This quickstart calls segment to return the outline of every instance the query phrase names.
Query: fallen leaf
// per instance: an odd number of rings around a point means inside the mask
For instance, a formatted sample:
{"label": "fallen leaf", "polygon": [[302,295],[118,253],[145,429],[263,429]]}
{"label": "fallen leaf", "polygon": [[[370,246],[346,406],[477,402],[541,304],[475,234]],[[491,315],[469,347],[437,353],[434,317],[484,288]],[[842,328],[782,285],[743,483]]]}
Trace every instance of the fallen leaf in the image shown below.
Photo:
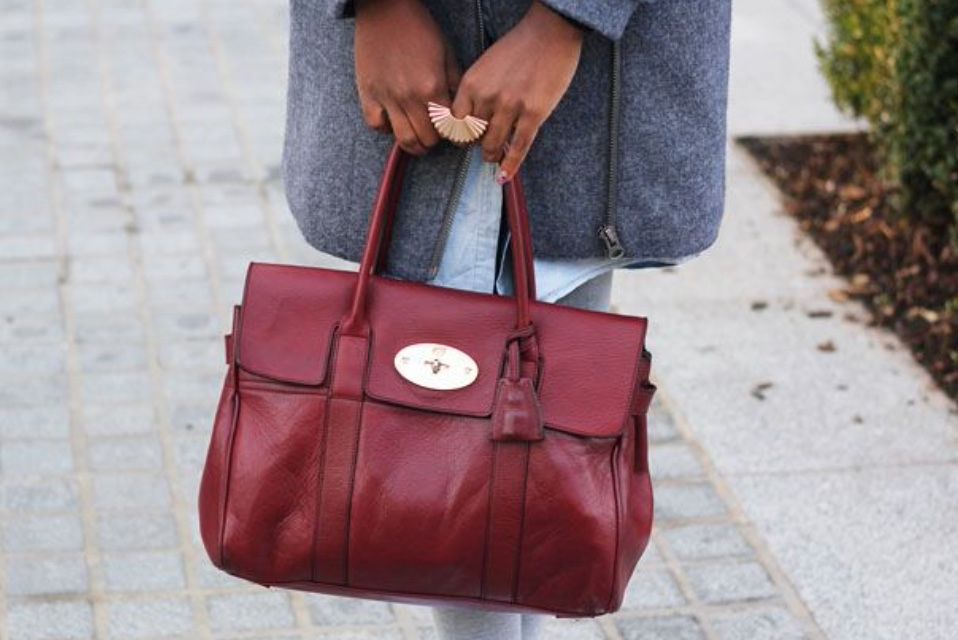
{"label": "fallen leaf", "polygon": [[920,307],[913,307],[908,310],[906,314],[907,318],[912,318],[919,317],[929,324],[934,324],[940,320],[940,315],[933,310]]}
{"label": "fallen leaf", "polygon": [[836,302],[847,302],[849,298],[848,290],[842,289],[832,289],[827,293],[830,299]]}
{"label": "fallen leaf", "polygon": [[866,286],[870,283],[871,279],[870,275],[866,273],[856,273],[851,280],[853,285],[857,287],[861,287]]}
{"label": "fallen leaf", "polygon": [[843,186],[839,191],[840,197],[847,200],[856,200],[864,198],[868,195],[866,190],[860,186],[855,184],[849,184]]}
{"label": "fallen leaf", "polygon": [[865,207],[850,216],[850,221],[854,224],[860,224],[870,219],[872,215],[873,211],[871,207]]}
{"label": "fallen leaf", "polygon": [[751,395],[760,400],[765,400],[766,398],[764,392],[773,387],[775,383],[769,382],[761,382],[756,385],[751,391]]}
{"label": "fallen leaf", "polygon": [[903,278],[912,277],[921,274],[921,265],[917,264],[913,264],[913,265],[903,268],[897,271],[896,274],[899,278]]}

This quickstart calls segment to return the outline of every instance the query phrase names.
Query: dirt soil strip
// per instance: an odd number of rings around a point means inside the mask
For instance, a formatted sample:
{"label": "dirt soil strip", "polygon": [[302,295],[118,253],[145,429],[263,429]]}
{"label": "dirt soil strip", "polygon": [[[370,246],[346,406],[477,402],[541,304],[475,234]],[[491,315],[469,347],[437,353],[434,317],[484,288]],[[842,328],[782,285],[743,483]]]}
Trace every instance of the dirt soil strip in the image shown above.
{"label": "dirt soil strip", "polygon": [[891,328],[908,344],[917,360],[926,367],[949,395],[958,400],[958,230],[947,228],[948,215],[943,213],[941,222],[909,220],[893,211],[894,193],[880,177],[875,150],[864,135],[775,138],[744,138],[739,140],[786,196],[786,209],[826,252],[837,272],[849,278],[849,287],[831,292],[836,299],[858,298],[874,313],[872,323]]}

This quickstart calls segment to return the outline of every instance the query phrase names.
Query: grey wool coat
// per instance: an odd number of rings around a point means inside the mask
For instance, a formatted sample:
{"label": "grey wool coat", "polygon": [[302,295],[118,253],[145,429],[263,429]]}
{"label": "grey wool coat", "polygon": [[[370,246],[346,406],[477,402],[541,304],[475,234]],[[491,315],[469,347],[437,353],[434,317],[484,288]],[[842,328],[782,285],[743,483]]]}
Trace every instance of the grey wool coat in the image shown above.
{"label": "grey wool coat", "polygon": [[[569,89],[539,133],[521,170],[531,217],[535,255],[546,258],[578,258],[614,255],[667,261],[697,253],[715,242],[723,209],[730,0],[543,0],[546,4],[588,29],[578,68]],[[290,78],[283,169],[289,205],[307,241],[320,250],[355,262],[360,257],[370,211],[392,137],[368,129],[363,121],[355,83],[353,49],[354,20],[351,0],[291,0]],[[464,150],[444,143],[409,164],[394,231],[388,270],[397,277],[428,280],[439,264],[464,170]],[[452,44],[463,70],[481,54],[480,24],[485,25],[486,44],[508,31],[524,14],[530,0],[423,0]]]}

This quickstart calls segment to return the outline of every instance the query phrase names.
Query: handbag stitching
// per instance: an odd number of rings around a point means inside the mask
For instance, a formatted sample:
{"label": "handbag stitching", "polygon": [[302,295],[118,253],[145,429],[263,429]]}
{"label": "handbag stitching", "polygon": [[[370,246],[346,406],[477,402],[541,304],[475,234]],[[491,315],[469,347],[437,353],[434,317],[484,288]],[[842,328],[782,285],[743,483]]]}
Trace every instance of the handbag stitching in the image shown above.
{"label": "handbag stitching", "polygon": [[486,521],[482,565],[482,570],[480,582],[480,598],[484,600],[486,599],[487,578],[486,580],[489,554],[490,540],[490,532],[492,527],[493,515],[493,490],[498,462],[498,449],[501,443],[496,441],[493,447],[489,486],[487,500]]}
{"label": "handbag stitching", "polygon": [[[343,571],[344,581],[348,586],[349,582],[349,548],[352,512],[352,506],[355,484],[355,478],[358,460],[360,435],[363,423],[363,418],[365,403],[363,399],[356,400],[359,406],[358,410],[359,414],[357,419],[358,425],[356,426],[353,445],[354,449],[349,477],[349,483],[346,513],[345,534],[343,560]],[[367,357],[367,367],[368,365],[368,355]]]}
{"label": "handbag stitching", "polygon": [[532,443],[528,441],[525,445],[522,495],[521,500],[521,510],[519,530],[519,534],[516,547],[514,565],[514,582],[512,590],[512,601],[517,603],[519,596],[520,575],[523,543],[525,532],[526,509],[528,490],[528,478]]}
{"label": "handbag stitching", "polygon": [[[332,395],[331,391],[335,376],[335,367],[332,367],[328,372],[330,393],[326,394],[324,405],[324,414],[322,422],[322,431],[318,459],[316,485],[317,489],[316,510],[313,520],[313,530],[311,550],[311,566],[310,573],[312,580],[316,581],[317,547],[322,528],[320,524],[320,517],[323,500],[323,488],[325,480],[325,461],[328,436],[328,427]],[[338,337],[339,322],[333,326],[332,341],[327,350],[328,354],[327,367],[335,362],[339,344]]]}
{"label": "handbag stitching", "polygon": [[606,602],[605,611],[611,610],[613,600],[616,593],[616,586],[619,570],[619,564],[618,560],[622,534],[620,518],[620,510],[624,508],[624,500],[622,499],[621,474],[619,473],[618,456],[624,449],[622,445],[623,440],[620,436],[619,442],[613,447],[610,462],[610,466],[613,477],[613,505],[615,517],[615,532],[612,559],[612,572],[609,596]]}
{"label": "handbag stitching", "polygon": [[[423,413],[436,416],[459,415],[468,418],[480,420],[489,418],[489,415],[472,415],[443,410],[439,410],[409,406],[409,405],[386,399],[381,399],[367,394],[368,399],[363,402],[366,404],[371,404],[417,413]],[[558,427],[553,426],[547,423],[543,423],[543,429],[555,433],[561,434],[572,438],[602,441],[601,442],[618,440],[622,435],[585,435],[578,433],[568,431]],[[326,395],[317,391],[315,395]]]}
{"label": "handbag stitching", "polygon": [[[510,610],[538,611],[545,614],[572,617],[595,617],[608,613],[605,611],[547,608],[524,604],[508,603],[472,596],[465,596],[441,594],[440,598],[444,600],[462,600],[466,601],[502,604]],[[301,585],[305,583],[329,586],[341,591],[356,591],[387,595],[410,596],[421,596],[427,598],[434,598],[438,595],[434,593],[406,590],[394,590],[343,585],[313,580],[307,581],[259,581],[251,579],[259,584],[280,587],[287,585]],[[249,579],[237,573],[230,574],[245,579]]]}
{"label": "handbag stitching", "polygon": [[285,388],[277,384],[276,386],[268,384],[253,382],[245,382],[240,385],[243,390],[286,395],[315,396],[325,397],[328,393],[325,387],[319,388],[315,390],[302,390]]}
{"label": "handbag stitching", "polygon": [[234,444],[239,425],[240,405],[240,392],[234,381],[233,387],[233,404],[231,410],[230,429],[228,437],[223,474],[223,494],[221,502],[220,511],[219,550],[221,565],[226,566],[225,537],[229,497],[232,475]]}
{"label": "handbag stitching", "polygon": [[[239,348],[238,339],[242,333],[244,306],[234,307],[232,334],[237,338],[237,344],[234,345],[233,358],[228,374],[230,379],[229,386],[233,389],[230,425],[226,449],[222,482],[223,486],[223,493],[220,508],[219,537],[219,558],[221,566],[227,566],[225,540],[228,506],[232,475],[234,443],[238,429],[241,404],[241,397],[238,376],[238,360]],[[247,272],[247,281],[250,276]]]}

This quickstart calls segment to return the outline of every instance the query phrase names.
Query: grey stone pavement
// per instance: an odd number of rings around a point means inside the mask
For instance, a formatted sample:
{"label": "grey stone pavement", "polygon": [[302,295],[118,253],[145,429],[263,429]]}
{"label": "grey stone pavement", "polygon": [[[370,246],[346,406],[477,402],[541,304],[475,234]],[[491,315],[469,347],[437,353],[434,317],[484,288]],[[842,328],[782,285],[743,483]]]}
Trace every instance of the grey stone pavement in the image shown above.
{"label": "grey stone pavement", "polygon": [[[222,369],[221,337],[250,259],[332,265],[303,244],[286,210],[278,178],[284,104],[286,4],[281,0],[0,0],[0,640],[65,639],[426,639],[435,637],[428,609],[263,589],[220,574],[207,563],[196,529],[195,495]],[[826,290],[842,285],[778,210],[777,199],[743,155],[732,147],[728,225],[713,253],[673,273],[637,274],[617,279],[620,309],[653,316],[651,339],[661,390],[651,418],[658,518],[652,546],[638,568],[622,612],[595,620],[551,622],[548,639],[658,640],[951,638],[955,624],[956,467],[955,415],[891,336],[840,319],[859,310],[829,301]],[[731,123],[733,133],[845,129],[853,125],[832,111],[809,52],[810,37],[821,25],[813,2],[737,0]],[[834,318],[808,319],[807,309],[834,309]],[[831,338],[839,351],[828,355],[813,346]],[[750,308],[760,297],[768,305],[761,313]]]}

